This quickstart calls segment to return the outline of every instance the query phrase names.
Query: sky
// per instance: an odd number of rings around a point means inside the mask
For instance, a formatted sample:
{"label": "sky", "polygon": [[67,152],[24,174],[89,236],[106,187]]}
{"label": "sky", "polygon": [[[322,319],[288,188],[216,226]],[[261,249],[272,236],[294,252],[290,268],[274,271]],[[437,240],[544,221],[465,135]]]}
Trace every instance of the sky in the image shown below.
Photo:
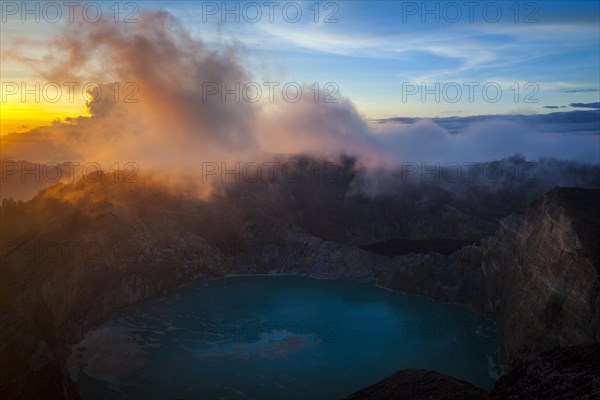
{"label": "sky", "polygon": [[[288,79],[310,82],[334,81],[343,93],[352,98],[362,112],[369,118],[381,118],[401,115],[423,117],[496,113],[540,113],[549,111],[542,106],[567,106],[572,102],[598,102],[600,45],[599,34],[599,6],[597,2],[480,2],[471,6],[466,2],[341,1],[333,3],[320,2],[318,18],[313,3],[302,3],[303,18],[296,23],[289,23],[275,10],[275,23],[269,23],[266,15],[256,24],[243,23],[244,10],[239,24],[233,23],[234,15],[223,15],[224,6],[215,16],[208,10],[190,13],[185,3],[169,5],[168,9],[201,34],[209,28],[203,23],[225,19],[214,39],[238,40],[259,51],[261,59],[268,65],[282,66]],[[496,83],[503,95],[496,102],[496,88],[483,92],[485,83]],[[467,83],[476,83],[471,97]],[[427,90],[439,93],[438,99],[434,94],[422,96]]]}
{"label": "sky", "polygon": [[[410,123],[433,124],[448,131],[443,121],[455,116],[468,131],[474,116],[497,115],[534,115],[588,111],[595,114],[571,114],[596,117],[600,98],[600,3],[593,1],[489,1],[467,2],[352,1],[224,2],[179,1],[83,2],[73,8],[62,2],[3,2],[1,32],[2,63],[1,67],[2,93],[1,134],[29,132],[39,127],[51,125],[54,120],[68,121],[92,114],[85,101],[91,98],[81,88],[101,76],[110,96],[136,96],[144,87],[126,86],[134,81],[116,81],[114,76],[98,75],[97,71],[109,71],[92,40],[79,50],[91,58],[87,76],[79,74],[76,81],[52,80],[46,69],[58,58],[52,53],[62,51],[60,35],[76,28],[70,17],[93,26],[99,13],[121,30],[140,24],[144,12],[168,12],[189,36],[202,42],[202,51],[226,52],[233,51],[244,67],[242,87],[251,82],[262,89],[261,103],[266,102],[267,82],[278,83],[273,95],[283,95],[280,88],[290,86],[293,92],[301,84],[303,97],[317,96],[318,100],[349,101],[360,118],[372,126],[372,131],[387,134],[389,124],[400,124],[399,130],[407,130],[405,118],[418,118]],[[597,145],[598,130],[593,121],[580,132],[595,135],[591,145]],[[72,56],[60,59],[65,71],[72,67]],[[570,122],[572,118],[552,117],[543,123]],[[152,69],[156,60],[147,59],[145,68]],[[586,160],[596,161],[593,153],[587,153]],[[65,82],[77,82],[75,90]],[[564,126],[549,131],[566,131]],[[190,86],[206,83],[190,82]]]}

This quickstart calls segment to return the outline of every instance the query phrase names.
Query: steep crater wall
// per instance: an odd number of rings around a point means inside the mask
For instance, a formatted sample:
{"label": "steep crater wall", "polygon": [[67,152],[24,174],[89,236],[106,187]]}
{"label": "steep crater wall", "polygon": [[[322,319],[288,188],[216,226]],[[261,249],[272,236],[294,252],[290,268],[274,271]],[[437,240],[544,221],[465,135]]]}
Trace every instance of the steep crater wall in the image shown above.
{"label": "steep crater wall", "polygon": [[[274,224],[263,229],[261,236],[242,227],[235,246],[224,248],[206,240],[198,229],[188,223],[193,216],[163,208],[141,211],[125,206],[106,205],[92,213],[70,213],[55,223],[30,235],[8,255],[3,254],[1,303],[3,334],[1,352],[2,382],[0,390],[4,398],[79,398],[66,370],[66,361],[72,344],[80,340],[83,334],[115,310],[145,298],[226,274],[291,273],[379,284],[386,287],[426,295],[436,299],[460,303],[497,321],[502,338],[507,370],[529,354],[561,346],[600,341],[599,316],[598,226],[598,190],[558,188],[547,194],[523,215],[504,219],[496,235],[475,246],[467,246],[448,255],[432,252],[388,257],[347,244],[321,240],[290,224]],[[78,253],[67,263],[37,263],[22,256],[38,244],[55,241],[57,237],[67,241],[85,240],[95,243],[102,249],[117,249],[90,260]]]}

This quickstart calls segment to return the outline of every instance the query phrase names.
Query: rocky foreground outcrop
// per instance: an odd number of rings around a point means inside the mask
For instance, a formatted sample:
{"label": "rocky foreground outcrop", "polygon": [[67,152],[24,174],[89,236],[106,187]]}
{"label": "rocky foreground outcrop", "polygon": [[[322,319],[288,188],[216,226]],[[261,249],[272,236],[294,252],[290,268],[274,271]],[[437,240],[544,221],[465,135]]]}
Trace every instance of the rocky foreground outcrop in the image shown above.
{"label": "rocky foreground outcrop", "polygon": [[542,353],[519,361],[511,371],[498,380],[493,391],[487,392],[467,382],[454,379],[433,371],[415,370],[402,370],[369,387],[360,390],[348,396],[346,400],[428,400],[432,399],[443,400],[560,400],[594,400],[600,398],[600,375],[597,370],[600,363],[600,343],[589,345],[581,345],[568,347]]}
{"label": "rocky foreground outcrop", "polygon": [[360,390],[347,397],[346,400],[423,400],[427,399],[446,400],[484,400],[501,399],[502,397],[492,395],[486,391],[471,384],[465,381],[455,379],[433,371],[413,369],[409,369],[400,371],[371,386]]}
{"label": "rocky foreground outcrop", "polygon": [[511,372],[503,376],[496,382],[494,393],[500,393],[512,400],[534,400],[542,398],[550,400],[591,400],[600,399],[600,374],[597,369],[600,364],[600,342],[595,344],[571,346],[537,354],[530,356],[515,363]]}
{"label": "rocky foreground outcrop", "polygon": [[[2,398],[79,398],[65,368],[71,345],[114,310],[145,298],[226,274],[290,273],[372,283],[462,304],[497,321],[502,339],[506,369],[529,368],[518,363],[539,352],[566,346],[600,341],[599,308],[599,254],[596,240],[599,236],[599,190],[557,188],[536,203],[523,215],[506,218],[495,236],[447,255],[434,252],[389,257],[361,249],[355,245],[323,240],[297,225],[285,210],[291,200],[280,193],[271,194],[274,203],[255,207],[246,200],[241,205],[228,198],[225,203],[190,206],[188,201],[150,190],[145,196],[116,194],[110,187],[96,185],[93,191],[59,186],[26,204],[26,211],[36,229],[3,245],[0,302],[2,334],[0,357],[2,376],[0,391]],[[559,376],[563,374],[561,364],[551,364],[548,370]],[[454,386],[452,379],[435,377],[436,384]],[[52,223],[39,223],[49,218],[33,218],[38,215],[52,215]],[[61,257],[52,256],[58,247]],[[55,200],[69,198],[68,203]]]}

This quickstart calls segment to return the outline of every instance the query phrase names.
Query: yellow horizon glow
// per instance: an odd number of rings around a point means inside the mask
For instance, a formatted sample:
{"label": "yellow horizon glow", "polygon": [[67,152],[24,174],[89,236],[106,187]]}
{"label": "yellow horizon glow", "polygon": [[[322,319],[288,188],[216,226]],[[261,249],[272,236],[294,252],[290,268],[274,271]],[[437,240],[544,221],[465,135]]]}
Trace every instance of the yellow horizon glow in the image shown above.
{"label": "yellow horizon glow", "polygon": [[16,99],[8,99],[0,104],[0,135],[6,135],[10,133],[23,133],[39,127],[51,125],[57,119],[64,120],[67,118],[75,118],[79,116],[90,116],[84,101],[79,103],[67,101],[52,103],[42,101],[38,102],[23,102],[18,98]]}
{"label": "yellow horizon glow", "polygon": [[[19,14],[7,17],[2,26],[2,33],[0,41],[2,60],[0,64],[0,136],[4,136],[10,133],[24,133],[36,128],[51,125],[57,119],[75,118],[79,116],[89,116],[81,86],[77,86],[72,89],[61,81],[54,83],[41,76],[40,72],[31,65],[32,60],[39,60],[36,65],[40,67],[44,65],[44,59],[48,51],[48,38],[54,36],[64,24],[58,23],[37,23],[31,18],[23,23]],[[55,89],[60,86],[60,93]]]}

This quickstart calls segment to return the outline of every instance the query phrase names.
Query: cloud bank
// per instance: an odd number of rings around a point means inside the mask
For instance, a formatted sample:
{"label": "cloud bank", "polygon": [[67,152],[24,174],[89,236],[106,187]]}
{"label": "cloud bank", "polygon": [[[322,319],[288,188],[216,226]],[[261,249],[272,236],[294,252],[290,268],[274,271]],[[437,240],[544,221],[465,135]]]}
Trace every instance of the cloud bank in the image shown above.
{"label": "cloud bank", "polygon": [[583,108],[596,109],[600,109],[600,102],[597,102],[593,103],[570,103],[569,106],[575,108]]}
{"label": "cloud bank", "polygon": [[[88,105],[91,116],[62,121],[21,134],[12,134],[1,137],[3,158],[24,159],[31,161],[95,161],[110,165],[115,162],[135,162],[143,168],[191,174],[204,162],[236,162],[259,161],[276,154],[307,153],[320,157],[335,157],[340,154],[354,155],[369,165],[379,166],[403,162],[438,162],[483,161],[509,156],[518,152],[531,159],[550,156],[599,163],[600,111],[577,111],[539,115],[480,116],[425,119],[411,118],[396,118],[368,123],[348,98],[340,97],[337,103],[316,102],[312,95],[304,95],[297,101],[235,101],[235,96],[207,96],[207,83],[233,88],[238,83],[253,82],[254,76],[240,50],[232,46],[219,51],[208,48],[198,37],[192,37],[176,19],[166,12],[141,12],[138,24],[119,25],[107,20],[91,23],[83,21],[67,25],[58,37],[51,40],[47,57],[32,64],[44,79],[55,81],[99,82],[101,91],[91,95],[95,98]],[[135,83],[137,102],[115,101],[112,89],[114,82]],[[304,93],[312,92],[305,86]]]}
{"label": "cloud bank", "polygon": [[[253,82],[253,76],[246,66],[241,52],[232,47],[219,51],[208,49],[200,39],[191,37],[176,19],[164,12],[142,12],[138,24],[120,25],[104,20],[94,23],[81,22],[68,25],[58,38],[52,40],[49,53],[42,62],[31,63],[45,80],[57,82],[100,82],[100,89],[91,90],[92,101],[87,104],[91,117],[81,117],[36,129],[24,134],[3,136],[3,156],[38,161],[56,160],[133,161],[150,168],[191,169],[200,161],[255,160],[266,153],[314,152],[322,155],[363,152],[369,148],[366,123],[349,100],[342,97],[337,103],[316,102],[306,86],[303,96],[294,102],[276,98],[272,101],[251,101],[231,95],[209,95],[213,87],[223,91]],[[133,82],[135,89],[134,103],[114,98],[114,82],[122,85]]]}
{"label": "cloud bank", "polygon": [[394,156],[394,160],[403,160],[415,162],[476,162],[500,159],[518,153],[531,160],[547,157],[579,161],[596,164],[600,163],[600,110],[586,111],[559,112],[537,115],[488,115],[426,119],[416,118],[393,118],[375,121],[373,128],[379,137],[383,149]]}

